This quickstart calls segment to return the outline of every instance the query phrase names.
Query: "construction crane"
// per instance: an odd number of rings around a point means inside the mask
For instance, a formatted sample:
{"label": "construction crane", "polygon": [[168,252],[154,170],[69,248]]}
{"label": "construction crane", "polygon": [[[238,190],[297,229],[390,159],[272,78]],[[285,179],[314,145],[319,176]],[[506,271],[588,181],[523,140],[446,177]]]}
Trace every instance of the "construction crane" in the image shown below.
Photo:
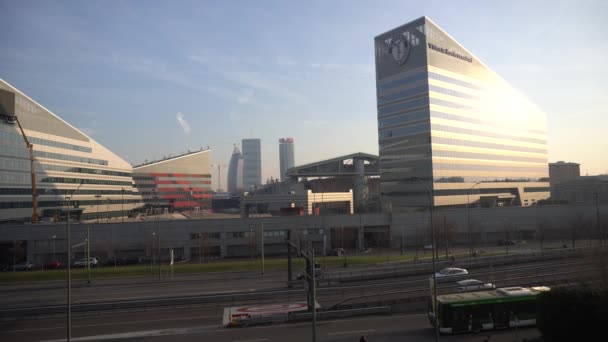
{"label": "construction crane", "polygon": [[29,141],[17,117],[18,116],[13,116],[18,125],[21,132],[26,145],[29,150],[29,154],[31,170],[32,197],[32,213],[31,222],[34,223],[38,222],[37,205],[37,197],[36,182],[34,161],[33,146]]}

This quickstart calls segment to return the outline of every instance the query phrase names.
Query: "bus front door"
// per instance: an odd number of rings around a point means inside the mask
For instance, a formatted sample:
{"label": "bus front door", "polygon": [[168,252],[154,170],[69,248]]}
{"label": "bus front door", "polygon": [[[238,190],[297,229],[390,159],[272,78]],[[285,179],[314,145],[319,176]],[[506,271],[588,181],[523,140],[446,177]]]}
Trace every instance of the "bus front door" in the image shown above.
{"label": "bus front door", "polygon": [[494,327],[496,329],[504,329],[509,328],[509,322],[510,316],[508,310],[502,305],[496,305],[494,309],[493,316],[492,314]]}

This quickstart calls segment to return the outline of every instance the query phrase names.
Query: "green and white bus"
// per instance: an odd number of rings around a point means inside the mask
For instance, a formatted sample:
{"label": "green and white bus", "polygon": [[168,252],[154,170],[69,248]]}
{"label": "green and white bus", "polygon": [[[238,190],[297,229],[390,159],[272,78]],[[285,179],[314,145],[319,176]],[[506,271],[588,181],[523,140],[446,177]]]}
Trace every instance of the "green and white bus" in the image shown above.
{"label": "green and white bus", "polygon": [[[536,324],[537,309],[537,298],[540,293],[551,290],[547,287],[516,287],[500,288],[495,290],[441,295],[437,295],[437,304],[439,331],[445,334],[473,332],[478,332],[483,330],[504,329],[512,327],[522,327]],[[433,301],[431,296],[428,315],[432,326],[436,324]]]}

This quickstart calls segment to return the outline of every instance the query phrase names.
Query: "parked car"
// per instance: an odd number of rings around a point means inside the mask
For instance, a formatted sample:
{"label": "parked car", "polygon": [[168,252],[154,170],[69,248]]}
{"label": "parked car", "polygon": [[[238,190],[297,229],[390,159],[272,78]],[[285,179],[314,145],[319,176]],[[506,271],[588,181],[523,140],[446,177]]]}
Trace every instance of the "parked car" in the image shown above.
{"label": "parked car", "polygon": [[426,250],[433,250],[433,246],[434,245],[431,244],[423,246],[423,249]]}
{"label": "parked car", "polygon": [[515,245],[518,243],[514,240],[500,240],[499,242],[498,240],[498,245],[501,246],[508,246]]}
{"label": "parked car", "polygon": [[[74,267],[86,267],[87,265],[87,258],[83,258],[76,261],[73,264]],[[90,266],[97,266],[98,262],[98,260],[94,257],[88,258]]]}
{"label": "parked car", "polygon": [[44,265],[44,268],[49,269],[59,269],[61,266],[61,262],[58,260],[53,261],[49,262]]}
{"label": "parked car", "polygon": [[475,279],[466,279],[457,282],[458,286],[457,291],[460,292],[467,292],[476,291],[491,290],[496,288],[495,284],[489,283],[485,283],[479,280]]}
{"label": "parked car", "polygon": [[23,262],[15,264],[13,268],[16,271],[27,271],[31,270],[34,266],[33,264],[26,261],[27,262]]}
{"label": "parked car", "polygon": [[332,250],[331,250],[329,254],[331,256],[343,256],[345,252],[346,251],[342,248],[336,248]]}
{"label": "parked car", "polygon": [[467,275],[469,274],[467,270],[462,268],[448,267],[450,268],[445,268],[436,273],[435,272],[435,277],[438,278],[443,278],[460,276]]}
{"label": "parked car", "polygon": [[107,259],[105,263],[106,266],[113,266],[138,264],[141,260],[137,257],[129,256],[131,257],[119,257]]}

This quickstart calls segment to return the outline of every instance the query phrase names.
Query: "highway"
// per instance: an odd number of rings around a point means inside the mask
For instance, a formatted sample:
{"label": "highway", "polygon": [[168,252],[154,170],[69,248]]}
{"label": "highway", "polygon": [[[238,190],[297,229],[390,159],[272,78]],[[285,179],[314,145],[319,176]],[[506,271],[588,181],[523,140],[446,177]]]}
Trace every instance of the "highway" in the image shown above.
{"label": "highway", "polygon": [[[285,287],[285,271],[270,271],[263,277],[256,272],[210,274],[176,277],[172,280],[152,278],[136,278],[95,280],[90,286],[83,280],[76,281],[73,291],[73,306],[88,302],[101,303],[121,303],[125,301],[147,301],[166,300],[170,305],[131,309],[73,312],[73,337],[88,340],[116,340],[126,338],[137,341],[171,341],[179,334],[179,341],[202,340],[239,342],[270,341],[310,341],[310,322],[244,328],[226,329],[221,327],[223,307],[244,304],[279,303],[302,301],[306,298],[303,288],[289,289]],[[0,341],[48,341],[66,338],[65,317],[61,313],[30,319],[11,318],[10,311],[25,306],[65,305],[65,282],[4,285],[0,286],[0,311],[10,314],[0,321]],[[433,333],[425,314],[424,301],[414,301],[401,308],[402,312],[390,315],[319,321],[318,341],[355,341],[359,333],[369,335],[371,341],[433,340]],[[357,299],[349,302],[362,302],[402,296],[405,294],[385,295],[389,292],[417,291],[424,295],[428,288],[428,274],[417,274],[385,279],[367,280],[325,285],[318,289],[318,300],[324,307],[352,297]],[[564,273],[576,282],[579,270],[592,267],[589,258],[564,258],[556,260],[538,260],[517,265],[487,266],[470,269],[472,277],[482,280],[492,280],[498,287],[525,280],[541,281],[546,274]],[[492,332],[492,341],[512,341],[514,336],[533,336],[539,334],[534,328],[520,331]],[[441,337],[447,341],[482,341],[484,336],[464,335]],[[377,266],[349,267],[349,271],[377,270]],[[170,304],[186,297],[186,304]]]}
{"label": "highway", "polygon": [[[112,341],[128,339],[130,341],[191,341],[238,342],[258,342],[269,341],[310,342],[312,334],[310,322],[242,328],[223,328],[217,323],[222,319],[219,310],[181,310],[102,316],[78,317],[73,320],[73,341]],[[359,335],[366,335],[369,342],[408,341],[434,341],[434,332],[428,321],[425,313],[376,316],[324,321],[320,321],[317,326],[318,341],[358,341]],[[44,319],[46,320],[26,321],[9,323],[5,322],[0,326],[0,340],[5,342],[56,341],[65,341],[65,319]],[[477,335],[473,334],[440,337],[440,341],[482,341],[488,335],[492,336],[491,341],[512,341],[516,337],[532,337],[540,335],[534,327],[517,330],[494,331]]]}

